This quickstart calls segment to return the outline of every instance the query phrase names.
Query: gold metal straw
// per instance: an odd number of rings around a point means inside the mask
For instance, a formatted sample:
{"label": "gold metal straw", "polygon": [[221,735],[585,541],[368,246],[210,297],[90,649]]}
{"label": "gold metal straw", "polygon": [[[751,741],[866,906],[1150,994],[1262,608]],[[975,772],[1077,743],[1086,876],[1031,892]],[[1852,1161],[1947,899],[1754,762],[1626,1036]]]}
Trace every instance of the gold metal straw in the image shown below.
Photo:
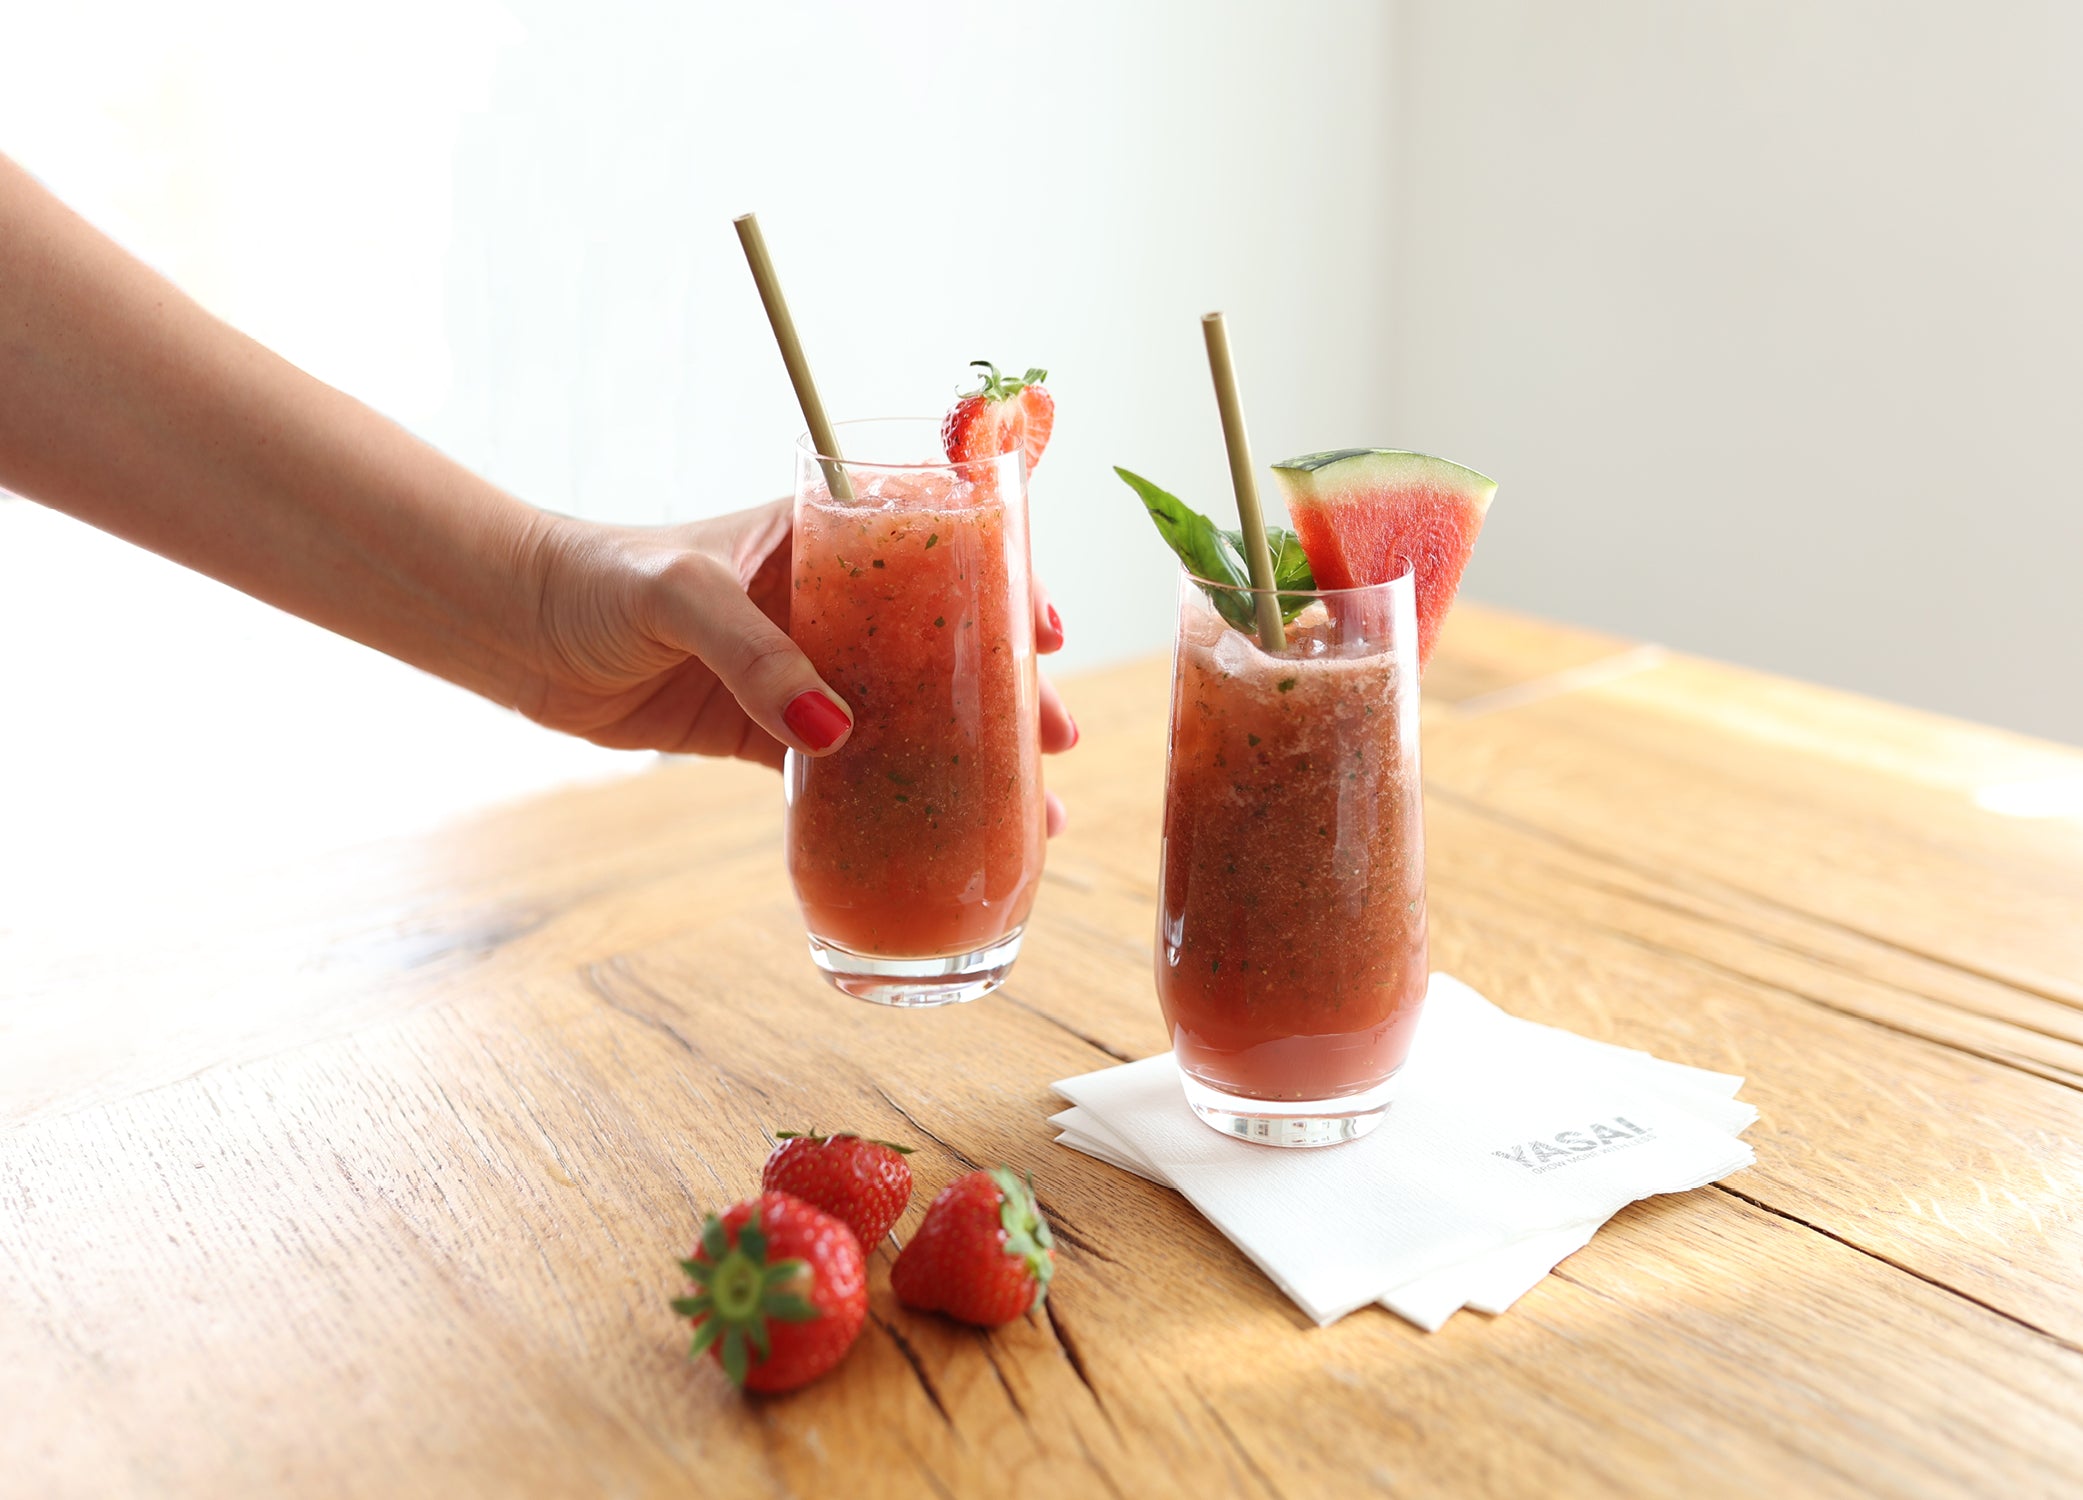
{"label": "gold metal straw", "polygon": [[854,498],[848,477],[840,461],[841,452],[817,390],[755,215],[747,212],[733,221],[818,456],[828,461],[822,464],[833,499],[848,502]]}
{"label": "gold metal straw", "polygon": [[1218,311],[1203,316],[1204,337],[1220,413],[1254,595],[1258,631],[1262,645],[1269,653],[1284,650],[1285,638],[1270,549],[1258,497],[1252,460],[1234,373],[1223,314]]}

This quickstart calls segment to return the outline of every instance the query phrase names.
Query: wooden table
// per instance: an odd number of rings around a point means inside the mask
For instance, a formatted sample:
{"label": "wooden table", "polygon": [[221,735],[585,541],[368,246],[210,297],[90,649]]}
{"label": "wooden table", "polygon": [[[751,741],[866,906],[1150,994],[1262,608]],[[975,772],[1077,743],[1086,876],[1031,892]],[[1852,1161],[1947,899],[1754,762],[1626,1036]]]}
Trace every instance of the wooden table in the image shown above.
{"label": "wooden table", "polygon": [[[77,932],[13,932],[0,959],[0,1492],[26,1495],[1173,1494],[2075,1495],[2083,1474],[2083,821],[1985,811],[1978,789],[2083,776],[2083,754],[1464,605],[1427,682],[1426,752],[1434,959],[1519,1014],[1747,1078],[1759,1164],[1718,1187],[1629,1209],[1505,1318],[1464,1314],[1430,1337],[1373,1308],[1317,1331],[1176,1196],[1051,1144],[1049,1081],[1164,1046],[1149,979],[1166,665],[1148,660],[1069,684],[1085,743],[1050,772],[1072,806],[1021,965],[1000,997],[947,1012],[895,1014],[841,998],[812,973],[779,859],[777,788],[754,768],[691,763],[531,802],[431,839],[329,859],[226,890],[170,890],[159,910],[83,912]],[[1061,1271],[1046,1314],[988,1336],[899,1308],[875,1253],[870,1326],[840,1372],[793,1398],[748,1402],[684,1356],[686,1330],[664,1307],[700,1214],[753,1188],[771,1129],[820,1124],[918,1142],[919,1198],[976,1162],[1032,1168],[1059,1234]]]}

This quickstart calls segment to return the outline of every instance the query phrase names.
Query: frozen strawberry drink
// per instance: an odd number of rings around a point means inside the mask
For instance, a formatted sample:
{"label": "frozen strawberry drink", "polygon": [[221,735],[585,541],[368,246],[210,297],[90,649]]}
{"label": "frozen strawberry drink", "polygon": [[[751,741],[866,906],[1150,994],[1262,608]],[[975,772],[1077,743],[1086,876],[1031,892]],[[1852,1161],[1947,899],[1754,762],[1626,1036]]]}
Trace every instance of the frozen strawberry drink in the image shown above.
{"label": "frozen strawberry drink", "polygon": [[[1222,590],[1189,577],[1182,581],[1161,867],[1156,987],[1191,1104],[1219,1129],[1277,1144],[1322,1144],[1364,1133],[1387,1106],[1387,1085],[1408,1051],[1426,986],[1426,925],[1417,716],[1416,636],[1410,575],[1388,584],[1322,595],[1289,595],[1296,612],[1277,654],[1225,620],[1210,595]],[[1238,618],[1250,618],[1249,590],[1233,590]]]}
{"label": "frozen strawberry drink", "polygon": [[[888,1004],[929,1005],[974,998],[996,987],[1012,964],[1042,869],[1044,834],[1024,465],[1019,451],[966,462],[933,462],[941,443],[936,423],[841,423],[844,497],[834,498],[831,466],[802,446],[796,497],[790,635],[851,708],[855,728],[839,752],[817,759],[790,755],[786,853],[816,962],[847,993]],[[920,462],[870,462],[881,454]]]}

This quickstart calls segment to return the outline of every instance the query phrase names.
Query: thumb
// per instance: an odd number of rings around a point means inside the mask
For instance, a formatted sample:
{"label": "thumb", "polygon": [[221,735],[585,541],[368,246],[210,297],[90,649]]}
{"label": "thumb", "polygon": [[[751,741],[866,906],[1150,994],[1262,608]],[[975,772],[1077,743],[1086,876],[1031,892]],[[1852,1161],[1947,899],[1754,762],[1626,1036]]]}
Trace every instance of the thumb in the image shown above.
{"label": "thumb", "polygon": [[781,744],[814,756],[829,753],[844,743],[853,728],[852,714],[838,694],[826,685],[804,653],[750,598],[729,568],[716,559],[695,555],[662,574],[657,623],[661,636],[673,645],[693,653],[714,671],[750,718]]}

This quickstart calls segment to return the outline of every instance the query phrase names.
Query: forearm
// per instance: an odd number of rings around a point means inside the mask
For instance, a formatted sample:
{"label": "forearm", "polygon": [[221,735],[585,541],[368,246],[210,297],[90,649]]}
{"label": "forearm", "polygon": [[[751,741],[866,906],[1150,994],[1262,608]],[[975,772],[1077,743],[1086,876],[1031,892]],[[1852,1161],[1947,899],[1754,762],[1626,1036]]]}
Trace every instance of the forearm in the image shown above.
{"label": "forearm", "polygon": [[433,450],[361,404],[313,379],[214,318],[75,216],[0,156],[0,483],[308,619],[509,704],[529,690],[544,517]]}

